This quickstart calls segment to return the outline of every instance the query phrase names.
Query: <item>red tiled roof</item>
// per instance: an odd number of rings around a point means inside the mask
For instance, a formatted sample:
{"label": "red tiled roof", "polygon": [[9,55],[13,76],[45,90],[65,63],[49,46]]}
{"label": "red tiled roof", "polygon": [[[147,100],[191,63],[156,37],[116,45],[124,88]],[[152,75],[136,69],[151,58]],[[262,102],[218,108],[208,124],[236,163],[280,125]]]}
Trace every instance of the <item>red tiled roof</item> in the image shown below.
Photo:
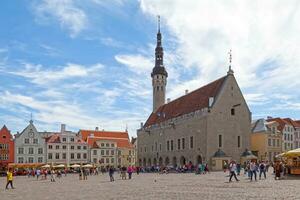
{"label": "red tiled roof", "polygon": [[212,97],[216,97],[221,87],[227,76],[225,76],[208,84],[200,88],[169,103],[163,105],[157,109],[157,111],[151,114],[143,127],[147,127],[154,124],[159,123],[178,116],[199,110],[203,108],[207,108],[209,105],[209,98]]}
{"label": "red tiled roof", "polygon": [[276,121],[279,125],[277,128],[278,128],[278,130],[282,132],[286,124],[291,124],[289,122],[283,119],[279,118],[272,118],[265,120],[268,122]]}
{"label": "red tiled roof", "polygon": [[46,138],[46,142],[49,143],[61,143],[60,137],[59,134],[54,134]]}
{"label": "red tiled roof", "polygon": [[130,142],[128,132],[121,132],[105,131],[87,130],[81,130],[80,129],[79,134],[81,134],[83,140],[85,140],[88,144],[89,146],[93,146],[94,142],[95,142],[99,140],[107,140],[114,141],[117,143],[117,147],[124,148],[132,148],[132,144]]}
{"label": "red tiled roof", "polygon": [[298,122],[293,120],[290,118],[284,118],[285,121],[287,121],[292,125],[293,125],[294,128],[299,127],[300,127],[300,123],[298,123]]}
{"label": "red tiled roof", "polygon": [[89,137],[87,141],[88,145],[92,147],[93,148],[99,148],[99,147],[96,143],[96,141],[101,141],[99,140],[103,141],[104,140],[113,141],[117,143],[117,147],[120,148],[133,148],[132,144],[128,141],[130,140],[123,139],[111,138],[110,139],[104,138],[100,138],[96,137],[95,139],[95,137],[93,138]]}
{"label": "red tiled roof", "polygon": [[94,137],[98,137],[115,138],[124,138],[129,139],[128,133],[126,132],[104,131],[88,130],[80,130],[79,133],[80,133],[83,140],[87,141],[88,136],[94,135]]}

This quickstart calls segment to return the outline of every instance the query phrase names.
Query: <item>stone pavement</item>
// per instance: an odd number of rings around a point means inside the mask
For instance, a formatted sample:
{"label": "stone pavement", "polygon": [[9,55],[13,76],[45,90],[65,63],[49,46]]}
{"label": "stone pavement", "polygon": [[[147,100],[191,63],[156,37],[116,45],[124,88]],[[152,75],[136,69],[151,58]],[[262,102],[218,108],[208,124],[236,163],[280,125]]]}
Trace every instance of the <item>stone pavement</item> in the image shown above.
{"label": "stone pavement", "polygon": [[6,177],[0,177],[0,200],[40,200],[44,199],[59,200],[100,199],[106,200],[111,199],[149,200],[158,199],[216,199],[254,199],[258,200],[267,199],[300,199],[300,178],[292,180],[283,180],[275,181],[270,173],[266,180],[261,180],[251,182],[243,175],[239,177],[240,182],[236,182],[228,183],[228,177],[222,172],[213,172],[206,175],[184,174],[142,174],[138,175],[134,174],[132,180],[120,180],[119,174],[115,173],[116,182],[109,182],[109,178],[107,174],[95,176],[89,176],[87,181],[78,181],[78,175],[69,175],[56,180],[53,184],[50,179],[37,181],[33,178],[21,177],[14,177],[14,184],[16,189],[5,190]]}

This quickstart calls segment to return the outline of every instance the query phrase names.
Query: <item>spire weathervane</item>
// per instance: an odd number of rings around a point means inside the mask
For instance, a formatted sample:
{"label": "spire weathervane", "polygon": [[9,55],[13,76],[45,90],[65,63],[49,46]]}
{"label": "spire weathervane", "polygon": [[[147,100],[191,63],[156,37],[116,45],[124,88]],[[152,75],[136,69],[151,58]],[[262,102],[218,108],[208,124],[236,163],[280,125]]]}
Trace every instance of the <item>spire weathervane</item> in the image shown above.
{"label": "spire weathervane", "polygon": [[229,57],[229,69],[227,73],[229,74],[233,74],[232,65],[232,50],[230,49],[229,53],[228,51]]}
{"label": "spire weathervane", "polygon": [[160,32],[160,15],[157,16],[158,20],[158,32]]}
{"label": "spire weathervane", "polygon": [[33,122],[32,117],[33,119],[32,114],[31,112],[30,119],[30,124],[34,123]]}

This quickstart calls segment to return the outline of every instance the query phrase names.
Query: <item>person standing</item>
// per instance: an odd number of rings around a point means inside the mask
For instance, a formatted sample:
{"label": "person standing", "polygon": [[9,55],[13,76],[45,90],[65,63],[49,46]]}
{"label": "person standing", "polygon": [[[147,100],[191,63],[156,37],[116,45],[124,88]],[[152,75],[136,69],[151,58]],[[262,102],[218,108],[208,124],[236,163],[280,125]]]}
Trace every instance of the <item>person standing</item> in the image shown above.
{"label": "person standing", "polygon": [[50,177],[51,175],[51,182],[55,182],[55,171],[53,169],[49,172],[51,173]]}
{"label": "person standing", "polygon": [[252,181],[253,179],[253,174],[255,178],[255,181],[257,181],[257,166],[255,161],[252,161],[250,164],[251,178],[250,180]]}
{"label": "person standing", "polygon": [[112,183],[114,180],[113,173],[114,175],[114,170],[112,166],[110,166],[109,170],[109,174],[110,180]]}
{"label": "person standing", "polygon": [[41,176],[41,170],[39,169],[36,170],[37,179],[38,181],[40,174]]}
{"label": "person standing", "polygon": [[241,169],[241,164],[238,163],[236,166],[237,166],[237,174],[239,177]]}
{"label": "person standing", "polygon": [[230,175],[229,182],[231,182],[232,177],[234,177],[236,181],[240,181],[237,179],[236,172],[235,174],[237,167],[235,161],[231,161],[230,166],[229,164]]}
{"label": "person standing", "polygon": [[10,184],[11,188],[14,189],[13,184],[13,172],[11,168],[7,171],[7,180],[6,189],[8,189],[8,185]]}
{"label": "person standing", "polygon": [[260,173],[259,174],[259,179],[261,179],[261,175],[264,174],[264,178],[266,179],[266,166],[264,162],[261,162],[259,166]]}

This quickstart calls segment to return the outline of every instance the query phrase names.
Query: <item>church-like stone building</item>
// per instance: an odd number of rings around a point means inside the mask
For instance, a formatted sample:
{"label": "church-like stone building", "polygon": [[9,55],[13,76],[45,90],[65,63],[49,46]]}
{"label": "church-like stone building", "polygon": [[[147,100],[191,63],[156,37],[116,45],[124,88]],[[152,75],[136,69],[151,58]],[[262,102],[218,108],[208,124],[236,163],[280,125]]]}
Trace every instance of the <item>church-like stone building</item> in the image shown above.
{"label": "church-like stone building", "polygon": [[154,165],[167,166],[169,165],[178,166],[189,163],[196,164],[204,162],[209,164],[212,169],[219,169],[224,162],[233,159],[240,163],[241,155],[245,150],[250,148],[251,118],[251,113],[248,106],[238,85],[230,65],[229,70],[226,75],[198,89],[167,103],[165,101],[166,87],[168,74],[163,63],[163,58],[162,37],[159,29],[157,35],[157,45],[155,51],[155,66],[151,74],[153,90],[153,111],[145,123],[137,132],[138,140],[138,164],[145,167]]}

